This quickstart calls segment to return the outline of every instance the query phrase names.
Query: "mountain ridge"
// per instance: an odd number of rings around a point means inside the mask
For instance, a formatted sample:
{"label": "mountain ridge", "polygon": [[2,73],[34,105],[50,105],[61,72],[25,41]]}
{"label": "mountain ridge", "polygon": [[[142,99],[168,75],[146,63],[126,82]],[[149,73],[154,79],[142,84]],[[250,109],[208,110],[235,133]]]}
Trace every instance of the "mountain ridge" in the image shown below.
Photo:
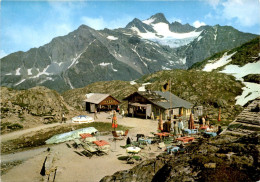
{"label": "mountain ridge", "polygon": [[[224,27],[224,28],[205,26],[194,30],[192,26],[166,22],[164,15],[159,13],[149,18],[154,17],[160,20],[154,24],[149,25],[140,20],[136,19],[129,23],[127,28],[97,30],[85,25],[81,25],[75,30],[64,36],[55,37],[48,43],[37,48],[33,48],[25,52],[19,52],[13,53],[1,59],[1,86],[6,86],[12,88],[25,89],[41,85],[62,92],[74,88],[82,87],[97,81],[121,79],[119,80],[133,80],[138,78],[143,75],[155,72],[161,70],[182,69],[186,69],[194,63],[202,60],[211,55],[224,49],[232,48],[256,36],[252,34],[247,34]],[[147,34],[153,34],[159,40],[147,39],[139,35],[138,32],[144,32],[140,35]],[[170,30],[171,25],[176,25],[176,30],[184,32],[182,33],[175,33]],[[216,29],[220,30],[215,41],[214,38]],[[166,27],[167,31],[165,35],[161,35],[164,33],[162,27]],[[169,47],[169,44],[175,44],[176,48]],[[133,30],[134,24],[138,24],[139,28],[137,27]],[[232,35],[231,38],[227,38],[228,34]],[[171,36],[177,37],[171,40]],[[159,36],[158,31],[162,32]],[[187,33],[190,29],[193,31]]]}

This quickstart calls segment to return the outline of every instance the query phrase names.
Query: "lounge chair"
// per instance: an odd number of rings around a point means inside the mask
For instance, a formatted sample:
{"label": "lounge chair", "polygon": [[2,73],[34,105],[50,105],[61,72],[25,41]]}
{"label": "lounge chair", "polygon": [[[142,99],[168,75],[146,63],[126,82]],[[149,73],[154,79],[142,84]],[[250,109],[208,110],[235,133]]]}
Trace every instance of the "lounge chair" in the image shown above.
{"label": "lounge chair", "polygon": [[125,130],[125,132],[122,136],[126,137],[128,134],[129,130]]}

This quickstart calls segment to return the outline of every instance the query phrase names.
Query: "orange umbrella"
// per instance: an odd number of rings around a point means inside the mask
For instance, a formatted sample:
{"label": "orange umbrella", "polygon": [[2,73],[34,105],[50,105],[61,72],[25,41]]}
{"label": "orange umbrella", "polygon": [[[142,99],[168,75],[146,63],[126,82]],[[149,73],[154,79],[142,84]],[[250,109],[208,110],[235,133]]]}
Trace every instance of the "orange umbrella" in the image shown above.
{"label": "orange umbrella", "polygon": [[194,121],[192,113],[191,112],[190,116],[188,129],[194,129],[195,128],[194,125]]}
{"label": "orange umbrella", "polygon": [[113,127],[115,131],[115,128],[119,127],[118,126],[117,121],[116,112],[114,109],[112,120],[112,129]]}
{"label": "orange umbrella", "polygon": [[219,108],[218,119],[218,121],[221,121],[221,108]]}

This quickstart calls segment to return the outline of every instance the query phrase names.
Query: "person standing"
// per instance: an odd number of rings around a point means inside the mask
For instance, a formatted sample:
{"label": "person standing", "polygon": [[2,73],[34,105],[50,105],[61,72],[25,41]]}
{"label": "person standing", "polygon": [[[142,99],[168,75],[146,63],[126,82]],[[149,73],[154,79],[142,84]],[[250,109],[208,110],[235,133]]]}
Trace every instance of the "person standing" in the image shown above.
{"label": "person standing", "polygon": [[158,122],[158,130],[161,130],[162,133],[163,130],[163,124],[162,115],[160,115]]}
{"label": "person standing", "polygon": [[184,128],[182,119],[179,119],[178,126],[178,131],[181,136],[183,132],[182,132]]}
{"label": "person standing", "polygon": [[207,115],[205,117],[207,127],[208,126],[210,126],[209,119]]}
{"label": "person standing", "polygon": [[98,119],[97,114],[97,110],[95,108],[94,116],[94,120],[97,119]]}
{"label": "person standing", "polygon": [[178,125],[176,121],[175,120],[173,125],[175,126],[173,126],[174,130],[174,135],[177,136],[178,134]]}
{"label": "person standing", "polygon": [[205,125],[205,121],[206,123],[204,116],[202,118],[202,125],[204,128]]}
{"label": "person standing", "polygon": [[123,118],[125,114],[123,109],[122,108],[121,114],[122,118]]}

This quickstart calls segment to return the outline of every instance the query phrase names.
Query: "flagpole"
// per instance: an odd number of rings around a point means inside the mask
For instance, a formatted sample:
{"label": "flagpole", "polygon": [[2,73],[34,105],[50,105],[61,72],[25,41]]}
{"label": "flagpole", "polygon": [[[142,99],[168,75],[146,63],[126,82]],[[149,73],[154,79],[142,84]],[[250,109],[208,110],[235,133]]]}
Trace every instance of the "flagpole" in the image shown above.
{"label": "flagpole", "polygon": [[171,95],[171,78],[170,81],[170,86],[169,84],[170,90],[170,120],[172,120],[171,112],[172,108],[172,104]]}

